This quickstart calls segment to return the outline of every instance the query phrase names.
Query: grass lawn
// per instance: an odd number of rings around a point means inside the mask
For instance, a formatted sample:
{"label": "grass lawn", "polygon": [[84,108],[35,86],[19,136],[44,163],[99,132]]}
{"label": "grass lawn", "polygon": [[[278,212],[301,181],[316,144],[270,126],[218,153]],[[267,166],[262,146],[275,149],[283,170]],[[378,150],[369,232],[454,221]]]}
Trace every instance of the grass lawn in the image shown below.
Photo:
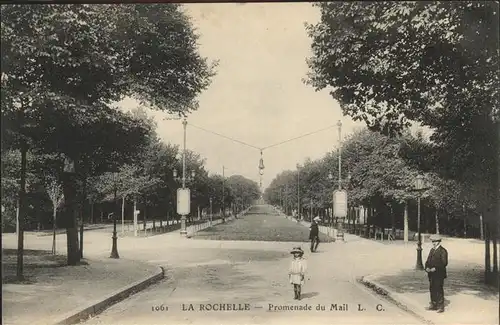
{"label": "grass lawn", "polygon": [[[233,221],[224,224],[220,224],[210,228],[205,229],[195,234],[192,238],[199,239],[224,240],[239,240],[262,241],[297,242],[305,242],[309,241],[309,228],[293,221],[280,216],[269,213],[266,214],[267,211],[257,211],[243,216]],[[325,242],[330,241],[327,236],[320,233],[320,241]]]}

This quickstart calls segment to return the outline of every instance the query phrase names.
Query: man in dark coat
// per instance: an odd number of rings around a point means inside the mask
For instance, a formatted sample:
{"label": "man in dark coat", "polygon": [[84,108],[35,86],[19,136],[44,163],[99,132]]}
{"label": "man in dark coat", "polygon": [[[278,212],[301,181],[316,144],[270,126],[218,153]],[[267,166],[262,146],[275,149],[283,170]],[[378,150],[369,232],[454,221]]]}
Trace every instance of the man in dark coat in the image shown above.
{"label": "man in dark coat", "polygon": [[311,252],[315,252],[316,251],[319,244],[319,232],[318,223],[317,223],[320,219],[319,217],[315,217],[312,221],[311,223],[310,230],[309,238],[311,241],[311,246],[310,248]]}
{"label": "man in dark coat", "polygon": [[430,295],[431,301],[430,306],[426,309],[431,310],[436,310],[440,313],[444,312],[444,288],[443,290],[444,280],[447,276],[446,268],[448,263],[448,254],[446,249],[441,246],[441,237],[438,235],[433,235],[429,237],[434,247],[430,251],[425,266],[425,271],[427,272],[430,284]]}

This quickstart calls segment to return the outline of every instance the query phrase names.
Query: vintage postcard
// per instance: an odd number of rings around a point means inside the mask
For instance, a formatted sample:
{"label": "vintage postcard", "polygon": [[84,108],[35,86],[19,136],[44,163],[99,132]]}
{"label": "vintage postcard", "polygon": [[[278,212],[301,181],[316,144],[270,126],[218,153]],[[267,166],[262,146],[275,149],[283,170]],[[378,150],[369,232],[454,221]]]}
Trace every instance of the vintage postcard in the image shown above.
{"label": "vintage postcard", "polygon": [[177,325],[340,324],[404,324],[499,324],[499,173],[499,100],[498,2],[446,1],[174,3],[140,1],[136,3],[5,3],[1,4],[2,210],[2,323],[11,325],[38,324],[173,324]]}

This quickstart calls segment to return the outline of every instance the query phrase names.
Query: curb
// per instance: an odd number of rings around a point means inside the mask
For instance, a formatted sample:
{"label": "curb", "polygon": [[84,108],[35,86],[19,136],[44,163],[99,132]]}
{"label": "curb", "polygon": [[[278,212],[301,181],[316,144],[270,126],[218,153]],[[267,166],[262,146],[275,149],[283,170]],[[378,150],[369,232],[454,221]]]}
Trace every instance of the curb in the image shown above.
{"label": "curb", "polygon": [[122,301],[132,295],[140,291],[145,289],[151,285],[156,283],[165,277],[165,269],[159,266],[159,270],[155,274],[137,282],[127,287],[121,289],[107,297],[77,312],[73,311],[71,312],[61,320],[56,323],[56,325],[61,325],[76,324],[93,317],[101,313],[113,305]]}
{"label": "curb", "polygon": [[374,280],[375,275],[369,275],[367,276],[363,276],[357,279],[358,282],[375,292],[377,295],[381,296],[395,305],[399,308],[415,317],[424,323],[430,325],[435,325],[434,323],[420,314],[421,313],[414,311],[418,309],[413,303],[402,297],[398,295],[397,299],[394,294],[388,289]]}

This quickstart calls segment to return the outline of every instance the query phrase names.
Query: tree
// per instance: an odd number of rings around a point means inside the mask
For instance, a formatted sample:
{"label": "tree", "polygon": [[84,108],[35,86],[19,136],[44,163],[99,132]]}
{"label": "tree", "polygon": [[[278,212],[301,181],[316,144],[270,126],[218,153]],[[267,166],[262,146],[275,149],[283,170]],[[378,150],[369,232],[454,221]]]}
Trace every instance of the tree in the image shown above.
{"label": "tree", "polygon": [[[25,186],[26,154],[34,139],[40,139],[48,151],[56,148],[66,155],[75,165],[76,173],[81,175],[82,157],[74,157],[74,149],[83,143],[71,139],[72,133],[63,132],[60,127],[77,121],[91,130],[100,130],[99,117],[110,113],[108,104],[130,94],[139,97],[154,108],[183,114],[196,108],[196,96],[207,87],[214,73],[212,68],[197,52],[196,37],[189,22],[176,4],[150,6],[140,5],[105,6],[73,5],[24,6],[16,5],[2,7],[2,116],[3,146],[21,149],[20,214],[25,214]],[[66,201],[65,213],[70,221],[67,226],[68,246],[68,264],[74,265],[79,259],[75,218],[76,201],[75,177],[63,178]],[[21,223],[18,247],[18,277],[22,277],[23,243],[23,228]],[[54,129],[40,128],[40,119],[47,122],[50,115],[58,122]],[[49,140],[64,140],[65,146]],[[56,137],[45,137],[45,130]]]}
{"label": "tree", "polygon": [[480,201],[478,208],[494,230],[494,238],[498,238],[498,165],[499,95],[498,6],[497,2],[463,2],[338,2],[317,4],[321,11],[321,21],[315,25],[309,25],[307,29],[312,41],[313,57],[307,61],[311,70],[307,82],[318,90],[332,87],[331,96],[339,101],[344,112],[357,120],[362,120],[372,129],[391,135],[400,134],[413,120],[434,130],[426,159],[439,175],[467,185]]}
{"label": "tree", "polygon": [[53,235],[52,254],[56,255],[56,230],[57,210],[63,202],[64,198],[61,184],[54,178],[48,180],[46,190],[49,197],[52,202],[53,206]]}
{"label": "tree", "polygon": [[[317,89],[333,87],[332,96],[339,100],[345,113],[356,119],[365,121],[370,128],[389,134],[399,133],[413,120],[433,128],[434,152],[440,152],[435,157],[442,175],[477,184],[488,184],[488,180],[495,179],[497,151],[495,147],[498,99],[498,75],[496,71],[499,54],[497,48],[498,16],[497,4],[482,2],[473,3],[465,2],[397,2],[357,3],[321,3],[322,20],[316,25],[308,25],[309,36],[313,39],[313,56],[309,61],[311,72],[307,81]],[[489,182],[489,189],[496,188],[494,182]]]}
{"label": "tree", "polygon": [[260,192],[259,185],[254,181],[246,178],[240,175],[232,175],[227,179],[227,183],[230,190],[231,196],[231,201],[241,208],[247,206],[251,204],[260,197]]}

